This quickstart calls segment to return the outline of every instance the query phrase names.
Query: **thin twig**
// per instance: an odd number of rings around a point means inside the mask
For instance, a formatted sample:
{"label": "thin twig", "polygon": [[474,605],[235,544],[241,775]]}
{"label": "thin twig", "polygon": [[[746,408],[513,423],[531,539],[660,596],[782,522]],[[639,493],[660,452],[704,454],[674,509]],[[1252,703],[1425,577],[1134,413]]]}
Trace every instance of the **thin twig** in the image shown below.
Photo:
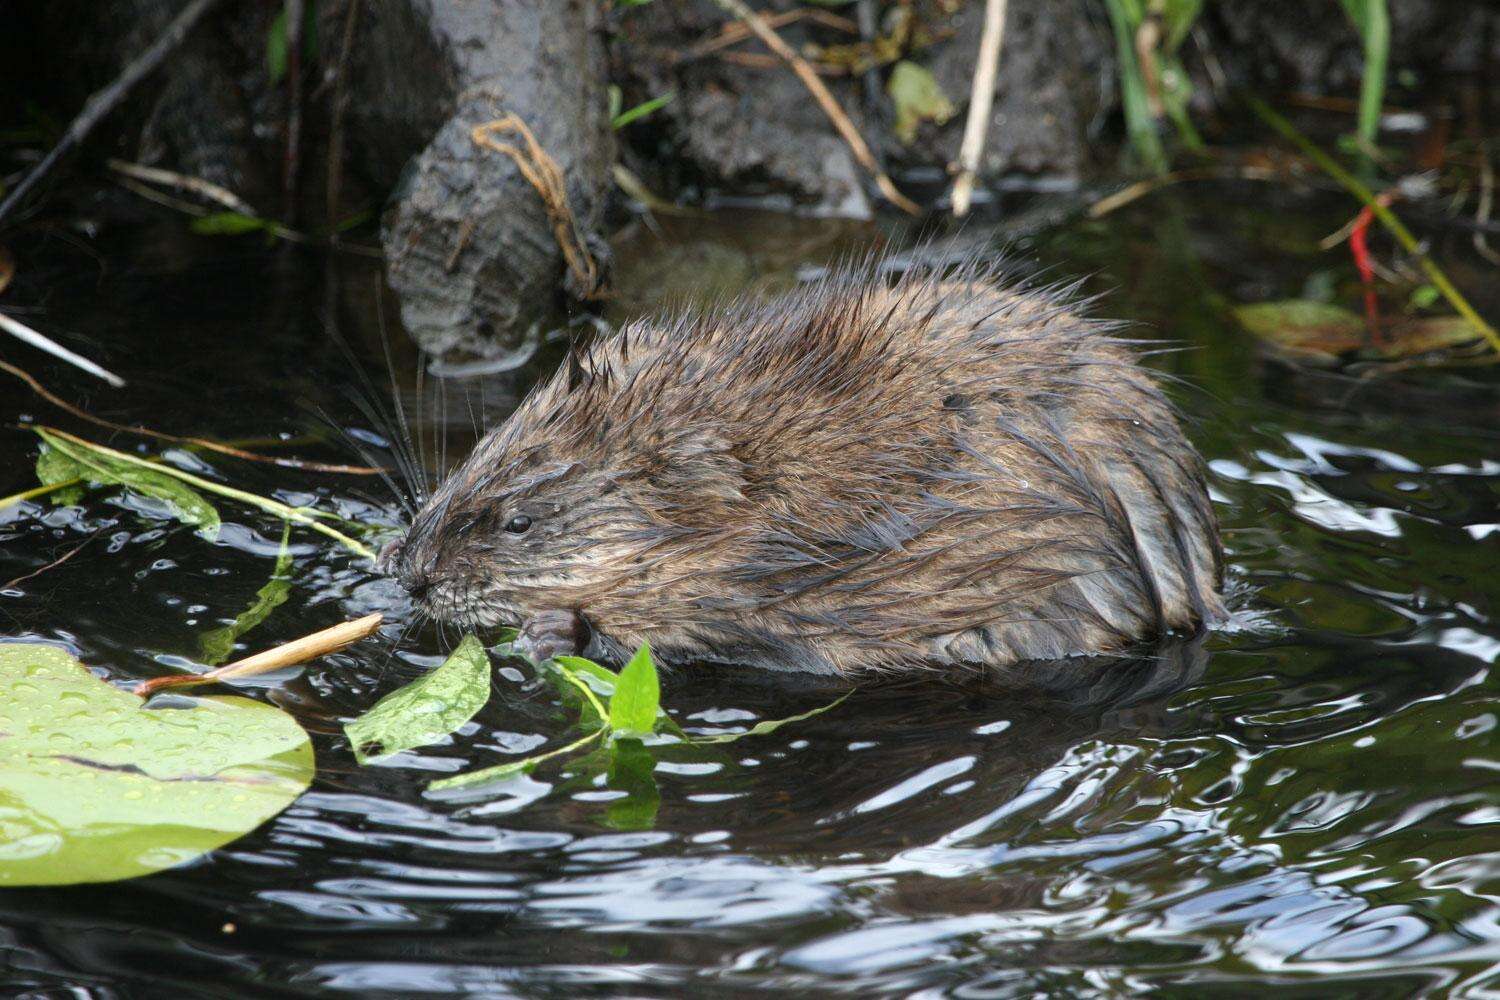
{"label": "thin twig", "polygon": [[765,44],[793,70],[833,124],[859,163],[874,176],[878,188],[888,201],[912,215],[920,215],[920,208],[897,189],[893,181],[881,169],[869,147],[812,67],[800,56],[754,11],[741,0],[713,0],[715,5],[741,20]]}
{"label": "thin twig", "polygon": [[164,184],[178,190],[196,194],[235,212],[253,217],[257,215],[256,211],[245,201],[228,189],[201,178],[109,157],[105,165],[112,171],[142,181]]}
{"label": "thin twig", "polygon": [[86,372],[105,381],[115,388],[123,388],[126,383],[124,379],[70,350],[5,314],[0,312],[0,329],[31,345],[73,365]]}
{"label": "thin twig", "polygon": [[983,30],[971,90],[970,103],[960,154],[959,171],[952,190],[952,209],[955,217],[961,217],[968,213],[985,140],[989,127],[1007,6],[1006,0],[987,0]]}
{"label": "thin twig", "polygon": [[297,184],[300,171],[303,89],[302,55],[306,0],[285,0],[283,7],[286,21],[287,69],[286,75],[288,107],[286,125],[285,150],[283,165],[283,221],[291,227],[297,224]]}
{"label": "thin twig", "polygon": [[1427,255],[1420,242],[1391,210],[1381,202],[1372,190],[1303,135],[1285,119],[1256,97],[1248,99],[1252,110],[1276,131],[1295,145],[1332,178],[1362,202],[1397,240],[1407,252],[1413,255],[1432,283],[1462,317],[1484,337],[1496,351],[1500,351],[1500,333],[1484,320],[1448,278],[1445,272]]}
{"label": "thin twig", "polygon": [[1210,179],[1272,181],[1281,179],[1283,175],[1276,170],[1262,167],[1244,166],[1236,168],[1222,168],[1214,167],[1186,169],[1141,180],[1100,199],[1088,208],[1087,216],[1096,219],[1120,209],[1162,188],[1189,181]]}
{"label": "thin twig", "polygon": [[71,548],[62,556],[35,570],[12,579],[5,583],[0,585],[0,591],[7,590],[16,586],[21,583],[34,578],[64,563],[70,559],[101,534],[105,528],[100,528],[76,545]]}
{"label": "thin twig", "polygon": [[382,614],[374,613],[361,618],[345,622],[204,673],[158,677],[138,683],[133,689],[134,694],[145,697],[164,689],[192,686],[230,681],[304,663],[321,656],[336,652],[373,633],[383,621]]}
{"label": "thin twig", "polygon": [[83,142],[98,124],[123,102],[136,85],[153,72],[184,40],[194,27],[219,0],[191,0],[158,38],[140,55],[130,62],[116,79],[90,97],[58,143],[0,203],[1,222],[28,197],[32,189],[74,148]]}
{"label": "thin twig", "polygon": [[[678,63],[696,60],[719,50],[739,43],[751,37],[753,32],[744,23],[737,21],[728,24],[714,37],[689,47],[676,54],[673,62]],[[847,19],[831,13],[804,7],[789,11],[766,15],[762,18],[769,27],[778,28],[806,19],[852,34],[859,34],[859,29]]]}
{"label": "thin twig", "polygon": [[366,475],[378,474],[384,470],[374,467],[323,463],[291,458],[261,455],[227,444],[207,439],[175,435],[136,425],[124,425],[96,416],[76,407],[49,391],[33,375],[18,367],[0,360],[0,370],[8,373],[23,381],[39,396],[49,403],[82,420],[115,431],[201,448],[245,460],[269,463],[288,468],[334,473]]}

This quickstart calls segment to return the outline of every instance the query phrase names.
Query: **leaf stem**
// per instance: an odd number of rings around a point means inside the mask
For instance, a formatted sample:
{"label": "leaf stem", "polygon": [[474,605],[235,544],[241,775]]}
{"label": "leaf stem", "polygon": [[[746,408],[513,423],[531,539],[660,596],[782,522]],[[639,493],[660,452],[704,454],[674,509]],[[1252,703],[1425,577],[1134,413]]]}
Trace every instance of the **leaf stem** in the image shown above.
{"label": "leaf stem", "polygon": [[75,485],[79,485],[83,482],[81,478],[74,478],[69,480],[46,484],[4,497],[0,497],[0,509],[59,490]]}
{"label": "leaf stem", "polygon": [[574,751],[599,738],[611,730],[607,724],[572,743],[548,752],[518,761],[514,761],[433,781],[427,786],[429,791],[438,791],[465,786],[517,772],[534,766],[542,762]]}

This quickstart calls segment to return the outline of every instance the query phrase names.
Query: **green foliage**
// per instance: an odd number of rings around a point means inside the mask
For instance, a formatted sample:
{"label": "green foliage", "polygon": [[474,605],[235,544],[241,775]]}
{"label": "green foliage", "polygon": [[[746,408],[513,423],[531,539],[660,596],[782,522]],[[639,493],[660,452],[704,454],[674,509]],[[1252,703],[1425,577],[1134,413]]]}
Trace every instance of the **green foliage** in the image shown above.
{"label": "green foliage", "polygon": [[1390,38],[1390,26],[1386,0],[1340,0],[1349,18],[1360,35],[1364,52],[1364,61],[1358,117],[1358,138],[1364,154],[1368,156],[1375,147],[1378,136],[1388,65]]}
{"label": "green foliage", "polygon": [[260,588],[253,603],[229,625],[205,633],[200,640],[200,661],[217,667],[229,658],[238,639],[261,623],[278,607],[285,602],[290,593],[292,560],[289,546],[290,522],[283,524],[283,533],[277,558],[270,580]]}
{"label": "green foliage", "polygon": [[46,445],[36,467],[38,475],[44,485],[80,477],[94,487],[121,486],[165,503],[176,517],[210,539],[216,538],[220,522],[218,511],[195,490],[169,475],[149,467],[119,460],[112,454],[91,449],[41,428],[36,428]]}
{"label": "green foliage", "polygon": [[[265,58],[268,77],[273,86],[285,78],[289,62],[287,9],[283,7],[271,24],[267,34]],[[302,46],[304,59],[311,60],[317,56],[317,25],[315,0],[307,0],[304,7]]]}
{"label": "green foliage", "polygon": [[615,692],[609,701],[608,724],[613,731],[622,735],[648,735],[654,730],[660,709],[660,683],[648,644],[643,644],[619,674]]}
{"label": "green foliage", "polygon": [[918,126],[923,121],[930,120],[940,125],[952,118],[956,109],[928,69],[908,60],[902,60],[894,66],[887,84],[887,90],[895,105],[896,113],[893,130],[899,141],[908,145],[914,140]]}
{"label": "green foliage", "polygon": [[488,700],[491,688],[490,663],[484,647],[474,635],[466,635],[446,661],[414,682],[383,698],[367,712],[344,727],[357,761],[363,764],[377,757],[429,744],[454,731],[474,717]]}
{"label": "green foliage", "polygon": [[622,95],[618,87],[612,85],[609,89],[611,125],[613,129],[619,130],[638,120],[648,116],[671,102],[675,97],[675,91],[671,91],[643,102],[629,109],[621,110]]}
{"label": "green foliage", "polygon": [[274,224],[267,220],[233,211],[223,211],[196,218],[190,224],[191,231],[200,235],[241,235],[253,232],[271,232]]}
{"label": "green foliage", "polygon": [[744,737],[767,735],[785,725],[814,717],[840,704],[848,695],[826,705],[787,719],[763,721],[746,732],[693,739],[686,736],[661,707],[659,677],[648,644],[643,644],[619,674],[583,657],[560,656],[541,665],[557,679],[561,691],[572,694],[585,734],[567,745],[525,758],[431,782],[430,791],[445,791],[492,783],[533,771],[543,763],[577,753],[590,745],[601,744],[583,763],[605,772],[608,788],[627,792],[626,797],[612,802],[606,812],[605,823],[619,829],[645,829],[653,823],[661,799],[653,777],[655,762],[652,750],[643,740],[657,734],[669,744],[693,748],[733,742]]}
{"label": "green foliage", "polygon": [[[376,554],[362,543],[340,532],[318,519],[333,516],[310,508],[295,507],[203,478],[168,465],[116,450],[47,427],[32,427],[46,445],[59,452],[85,480],[103,485],[123,485],[167,502],[178,516],[212,538],[219,525],[219,513],[200,495],[205,492],[230,498],[288,521],[300,524],[331,538],[359,556],[373,560]],[[65,468],[61,459],[50,458],[38,463],[38,476],[58,476]],[[44,485],[68,480],[43,479]]]}
{"label": "green foliage", "polygon": [[315,761],[308,736],[290,716],[273,706],[237,696],[173,700],[182,707],[147,709],[139,698],[104,683],[63,649],[46,645],[0,644],[0,827],[0,886],[53,885],[116,881],[183,864],[244,835],[291,804],[310,783]]}

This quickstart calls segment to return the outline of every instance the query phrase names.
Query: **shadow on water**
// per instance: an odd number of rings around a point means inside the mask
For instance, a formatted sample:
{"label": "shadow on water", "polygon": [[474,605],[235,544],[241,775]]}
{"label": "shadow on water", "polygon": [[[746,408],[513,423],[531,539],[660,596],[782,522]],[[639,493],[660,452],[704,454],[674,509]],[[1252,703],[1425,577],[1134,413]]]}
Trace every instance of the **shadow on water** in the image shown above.
{"label": "shadow on water", "polygon": [[[1202,187],[1111,218],[1020,233],[1020,251],[1064,275],[1092,273],[1105,311],[1190,347],[1156,361],[1192,385],[1180,391],[1224,521],[1237,614],[1235,628],[1026,694],[979,683],[886,685],[860,691],[836,710],[708,754],[660,754],[642,813],[642,787],[579,764],[541,770],[492,794],[447,800],[421,794],[430,778],[532,752],[565,730],[572,716],[529,673],[502,665],[495,699],[453,739],[358,769],[338,724],[438,659],[438,637],[425,631],[390,653],[404,623],[299,675],[255,685],[313,732],[320,774],[308,794],[258,831],[196,864],[124,884],[0,893],[0,988],[161,994],[736,993],[776,986],[805,993],[1118,994],[1156,987],[1170,995],[1235,995],[1268,985],[1309,996],[1493,990],[1500,951],[1500,802],[1496,748],[1500,503],[1495,382],[1481,374],[1414,374],[1383,385],[1296,374],[1267,362],[1224,317],[1224,304],[1296,295],[1312,271],[1345,266],[1309,247],[1344,220],[1340,202],[1247,200],[1240,189]],[[226,438],[300,437],[312,426],[300,403],[311,399],[358,425],[339,388],[353,382],[343,357],[317,334],[331,315],[377,370],[374,275],[352,263],[333,302],[305,266],[171,234],[116,255],[133,268],[101,272],[54,247],[29,279],[50,290],[48,328],[90,334],[109,366],[139,374],[127,395],[107,395],[57,367],[32,366],[48,383],[102,415]],[[0,512],[0,581],[36,569],[93,532],[100,537],[75,559],[0,594],[3,632],[63,643],[115,679],[151,676],[196,654],[201,638],[250,603],[275,559],[280,525],[231,511],[214,546],[125,496],[67,509],[28,504]],[[624,240],[618,321],[675,298],[778,287],[878,233],[741,214],[675,223]],[[403,608],[393,585],[297,535],[291,597],[248,640],[257,648],[366,611]],[[706,733],[795,714],[825,702],[827,693],[696,671],[669,678],[665,700],[684,729]],[[292,500],[318,493],[363,519],[394,519],[394,505],[368,482],[235,466],[234,482]],[[557,351],[554,345],[521,380],[446,386],[454,453],[478,408],[500,417]],[[3,431],[0,494],[30,485],[31,437]],[[17,393],[8,421],[41,405]]]}

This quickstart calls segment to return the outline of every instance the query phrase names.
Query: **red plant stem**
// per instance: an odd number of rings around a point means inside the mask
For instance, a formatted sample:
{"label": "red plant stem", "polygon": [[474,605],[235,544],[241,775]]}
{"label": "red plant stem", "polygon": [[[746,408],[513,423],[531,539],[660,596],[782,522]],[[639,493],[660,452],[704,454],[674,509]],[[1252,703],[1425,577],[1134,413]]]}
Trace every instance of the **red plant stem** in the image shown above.
{"label": "red plant stem", "polygon": [[1374,269],[1367,243],[1368,229],[1374,218],[1374,211],[1366,206],[1360,212],[1349,234],[1349,246],[1364,289],[1364,303],[1367,326],[1374,343],[1383,343],[1383,334],[1381,330],[1377,296],[1374,284]]}

